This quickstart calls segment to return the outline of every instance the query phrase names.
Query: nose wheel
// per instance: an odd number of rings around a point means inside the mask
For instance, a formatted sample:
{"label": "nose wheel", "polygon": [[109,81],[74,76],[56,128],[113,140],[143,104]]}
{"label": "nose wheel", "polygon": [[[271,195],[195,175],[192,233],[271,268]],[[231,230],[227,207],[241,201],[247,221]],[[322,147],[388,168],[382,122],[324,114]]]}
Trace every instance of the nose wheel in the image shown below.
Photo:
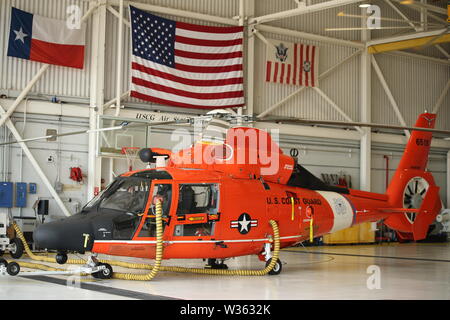
{"label": "nose wheel", "polygon": [[55,258],[57,263],[62,265],[66,263],[68,259],[68,257],[66,253],[60,252],[55,256]]}

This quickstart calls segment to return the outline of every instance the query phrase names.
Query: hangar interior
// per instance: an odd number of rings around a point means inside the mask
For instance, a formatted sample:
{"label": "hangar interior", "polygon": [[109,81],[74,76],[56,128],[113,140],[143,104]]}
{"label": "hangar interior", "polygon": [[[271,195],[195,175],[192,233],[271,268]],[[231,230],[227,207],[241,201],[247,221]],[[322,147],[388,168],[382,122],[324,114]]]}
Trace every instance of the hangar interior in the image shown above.
{"label": "hangar interior", "polygon": [[[120,151],[122,147],[157,147],[174,151],[189,147],[197,138],[193,127],[172,125],[141,127],[111,134],[98,131],[124,122],[149,123],[206,115],[208,109],[184,108],[148,102],[130,96],[132,49],[129,5],[168,19],[207,26],[243,26],[243,85],[245,104],[229,111],[236,115],[246,115],[262,119],[266,116],[383,124],[394,126],[413,127],[418,116],[425,111],[437,114],[435,129],[450,131],[450,38],[448,24],[447,1],[347,0],[135,0],[2,0],[0,4],[0,147],[1,221],[0,238],[14,234],[5,221],[12,216],[32,244],[32,233],[37,226],[78,213],[84,205],[122,173],[129,171],[130,161]],[[434,177],[442,204],[442,210],[427,241],[400,241],[396,233],[380,223],[367,223],[324,236],[281,251],[280,256],[285,263],[281,275],[257,277],[203,276],[180,273],[161,273],[151,282],[139,282],[112,279],[84,281],[81,289],[69,290],[62,275],[10,277],[4,273],[0,278],[0,299],[366,299],[450,299],[450,252],[447,240],[450,226],[450,193],[450,135],[436,132],[432,140],[427,169]],[[252,123],[255,128],[269,131],[277,130],[279,146],[285,154],[296,155],[299,163],[327,183],[337,185],[344,180],[346,187],[384,194],[400,162],[411,131],[351,126],[339,127],[324,124],[300,125],[273,121]],[[13,7],[37,15],[57,20],[81,19],[85,34],[84,67],[80,69],[54,65],[7,56],[11,27],[11,11]],[[267,47],[273,43],[299,43],[316,47],[320,52],[317,56],[317,85],[300,86],[266,81]],[[227,266],[240,269],[260,268],[256,257],[243,256],[230,260]],[[381,273],[381,288],[368,288],[371,266],[378,267]],[[203,267],[204,261],[171,259],[161,264]],[[79,130],[91,130],[85,134],[51,137]],[[132,164],[134,170],[147,168],[138,158]],[[149,259],[113,257],[144,264]],[[48,138],[15,143],[10,142],[44,136]],[[112,144],[116,151],[112,153],[107,150]],[[3,258],[10,259],[7,249]]]}

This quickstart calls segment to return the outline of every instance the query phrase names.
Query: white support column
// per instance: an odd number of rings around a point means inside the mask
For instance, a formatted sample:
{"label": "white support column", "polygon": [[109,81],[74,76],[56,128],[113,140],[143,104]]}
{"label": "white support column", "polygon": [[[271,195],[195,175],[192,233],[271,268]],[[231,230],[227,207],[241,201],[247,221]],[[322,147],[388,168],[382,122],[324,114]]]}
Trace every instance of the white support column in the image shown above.
{"label": "white support column", "polygon": [[[428,28],[427,27],[428,18],[427,11],[429,11],[425,8],[422,8],[420,12],[420,17],[421,25],[420,30],[423,31],[427,31]],[[425,4],[426,6],[426,0],[420,0],[421,2],[421,4]]]}
{"label": "white support column", "polygon": [[[247,50],[245,51],[247,55],[247,75],[246,84],[247,88],[246,92],[247,96],[246,107],[246,115],[253,115],[254,111],[254,101],[255,63],[255,37],[253,33],[253,26],[246,26],[247,42]],[[254,15],[255,5],[255,0],[246,0],[245,2],[244,13],[246,17],[250,17]]]}
{"label": "white support column", "polygon": [[[245,0],[239,0],[239,14],[238,16],[239,26],[244,26],[246,21],[245,16]],[[238,107],[236,111],[238,115],[242,115],[243,111],[243,107]],[[241,120],[241,119],[239,117],[238,122],[239,125]],[[245,42],[244,44],[244,53],[245,51]],[[244,36],[245,38],[245,35]]]}
{"label": "white support column", "polygon": [[[361,55],[360,60],[360,80],[361,84],[360,103],[360,121],[363,122],[371,123],[371,57],[367,50],[364,50]],[[372,154],[371,150],[372,136],[370,128],[363,127],[360,142],[360,190],[371,191],[371,160]],[[367,42],[371,37],[370,30],[362,30],[361,35],[362,41]],[[361,22],[363,27],[366,25],[367,17],[367,11],[363,7],[362,12],[363,17]]]}
{"label": "white support column", "polygon": [[[106,6],[100,6],[93,15],[92,32],[91,70],[90,103],[89,122],[91,131],[97,129],[97,115],[102,114],[104,101],[104,81],[105,47],[106,8]],[[89,201],[94,195],[94,191],[100,191],[101,183],[101,158],[97,157],[98,132],[90,132],[89,137],[88,164],[88,188],[87,195]],[[90,6],[94,5],[91,1]]]}
{"label": "white support column", "polygon": [[120,112],[121,104],[122,88],[121,90],[122,82],[122,62],[123,40],[123,13],[124,7],[123,0],[120,0],[119,9],[118,31],[117,40],[117,62],[116,71],[117,75],[116,80],[116,116],[119,116]]}
{"label": "white support column", "polygon": [[[115,105],[116,105],[115,115],[117,118],[120,114],[121,108],[121,101],[122,93],[121,89],[122,81],[122,62],[123,40],[123,30],[124,20],[123,15],[124,5],[123,0],[120,0],[119,4],[118,23],[117,46],[117,58],[116,71],[117,75],[116,80],[116,101]],[[114,158],[109,158],[109,179],[108,183],[112,182],[114,178],[113,171],[114,173]],[[113,121],[111,126],[115,126],[115,121]]]}
{"label": "white support column", "polygon": [[[51,195],[54,199],[64,215],[69,216],[71,215],[65,206],[52,184],[48,179],[31,152],[27,146],[24,142],[17,143],[20,145],[23,151],[29,160],[35,171],[39,176],[44,184],[47,188]],[[21,141],[22,139],[21,135],[17,130],[12,122],[9,118],[7,118],[5,123],[8,128],[11,132],[17,141]],[[0,114],[5,114],[5,111],[1,105],[0,108]]]}
{"label": "white support column", "polygon": [[[375,71],[384,89],[385,93],[386,93],[391,104],[401,125],[403,126],[407,126],[405,121],[400,111],[397,103],[391,91],[390,90],[388,85],[374,56],[373,54],[371,57],[371,61]],[[404,130],[405,133],[408,140],[410,136],[410,132],[408,130]]]}

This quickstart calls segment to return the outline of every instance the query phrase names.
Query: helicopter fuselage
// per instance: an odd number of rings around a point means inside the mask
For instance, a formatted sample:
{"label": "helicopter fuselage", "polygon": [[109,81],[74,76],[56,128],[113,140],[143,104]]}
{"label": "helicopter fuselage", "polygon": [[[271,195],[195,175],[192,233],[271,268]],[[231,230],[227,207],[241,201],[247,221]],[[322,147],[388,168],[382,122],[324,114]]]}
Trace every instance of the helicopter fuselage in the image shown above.
{"label": "helicopter fuselage", "polygon": [[[310,238],[311,234],[315,237],[347,228],[353,225],[368,221],[378,221],[387,215],[378,211],[369,211],[370,207],[379,208],[388,206],[386,195],[350,190],[348,194],[326,191],[317,191],[266,182],[256,179],[235,179],[217,172],[207,172],[199,170],[167,169],[174,178],[166,180],[153,180],[146,207],[132,236],[128,239],[114,239],[108,231],[96,232],[91,251],[98,253],[145,258],[154,258],[156,242],[156,237],[146,231],[146,226],[154,217],[151,212],[152,196],[157,185],[171,185],[172,191],[170,210],[164,216],[164,259],[179,258],[224,258],[261,253],[265,243],[269,242],[272,231],[269,220],[274,219],[279,225],[282,248],[294,245]],[[209,208],[194,206],[184,211],[179,209],[178,204],[186,202],[183,194],[185,186],[191,186],[201,193],[209,186],[217,188],[217,200]],[[358,212],[363,207],[367,213]],[[127,173],[130,177],[136,173]]]}

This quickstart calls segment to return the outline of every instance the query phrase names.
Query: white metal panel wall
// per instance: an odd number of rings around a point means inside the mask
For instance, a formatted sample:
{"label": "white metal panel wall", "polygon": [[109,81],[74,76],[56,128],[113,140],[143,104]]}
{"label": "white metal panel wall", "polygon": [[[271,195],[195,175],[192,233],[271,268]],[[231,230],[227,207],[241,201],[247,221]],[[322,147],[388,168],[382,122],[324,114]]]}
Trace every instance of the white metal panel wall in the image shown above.
{"label": "white metal panel wall", "polygon": [[[35,14],[55,19],[65,20],[67,16],[66,10],[69,5],[78,5],[84,14],[88,9],[88,3],[81,0],[3,0],[0,3],[0,90],[3,91],[11,90],[13,92],[21,91],[36,73],[42,65],[41,63],[7,56],[7,50],[9,35],[11,6]],[[83,70],[78,69],[58,66],[51,66],[31,90],[31,93],[87,98],[89,97],[90,77],[90,55],[91,23],[89,19],[87,22],[86,35],[85,65]]]}
{"label": "white metal panel wall", "polygon": [[[450,68],[444,65],[425,60],[389,54],[377,54],[375,57],[404,118],[408,125],[414,125],[418,115],[426,110],[432,112],[434,106],[446,84],[450,77]],[[399,124],[396,116],[375,72],[372,72],[372,120],[377,123],[395,124]],[[448,93],[438,113],[437,128],[446,129],[450,129],[450,93]]]}

